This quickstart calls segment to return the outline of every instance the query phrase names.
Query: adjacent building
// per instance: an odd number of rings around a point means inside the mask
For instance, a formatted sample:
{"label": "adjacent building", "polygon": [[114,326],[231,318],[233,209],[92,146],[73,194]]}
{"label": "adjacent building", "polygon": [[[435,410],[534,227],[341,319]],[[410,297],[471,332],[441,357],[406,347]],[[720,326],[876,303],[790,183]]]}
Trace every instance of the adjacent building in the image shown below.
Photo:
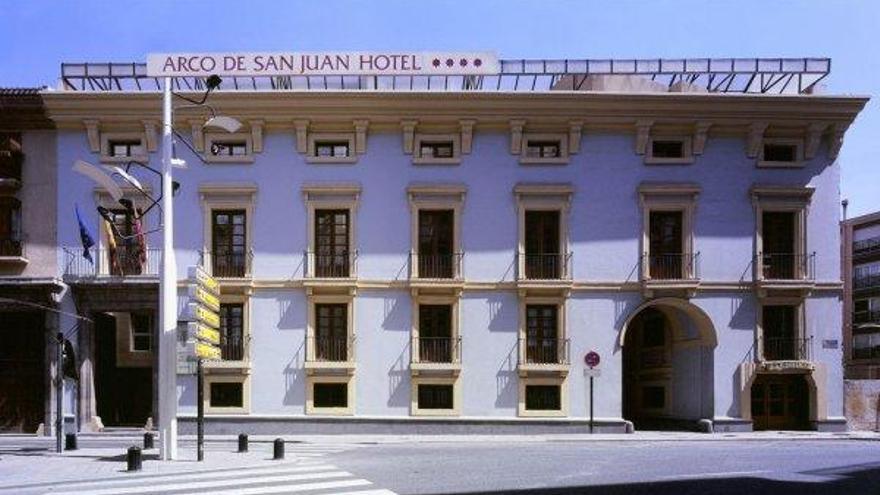
{"label": "adjacent building", "polygon": [[[205,401],[209,432],[390,431],[581,431],[590,411],[583,357],[591,349],[602,356],[593,407],[599,431],[625,431],[630,421],[636,428],[713,426],[714,430],[844,429],[838,155],[845,132],[868,99],[815,94],[831,63],[812,60],[654,61],[646,66],[565,61],[502,61],[498,76],[428,78],[393,76],[228,78],[209,100],[214,110],[246,124],[233,135],[203,128],[207,110],[181,107],[175,114],[176,152],[189,166],[176,172],[175,233],[181,306],[186,298],[187,266],[201,264],[221,281],[221,359],[207,364]],[[64,66],[60,88],[41,93],[57,131],[50,148],[56,156],[58,274],[68,286],[60,307],[91,319],[76,333],[81,379],[74,395],[80,427],[142,425],[155,416],[159,238],[147,233],[158,225],[155,213],[140,224],[104,191],[70,169],[76,160],[109,165],[140,161],[159,168],[160,81],[147,77],[139,64]],[[194,428],[197,386],[190,368],[179,367],[179,418],[184,432]],[[75,209],[78,204],[97,239],[90,262],[83,258]],[[199,78],[177,78],[175,89],[195,95],[205,86]],[[147,208],[148,200],[134,188],[123,191],[138,208]],[[116,229],[93,213],[99,205],[110,209]],[[151,192],[160,189],[148,171],[138,173]]]}

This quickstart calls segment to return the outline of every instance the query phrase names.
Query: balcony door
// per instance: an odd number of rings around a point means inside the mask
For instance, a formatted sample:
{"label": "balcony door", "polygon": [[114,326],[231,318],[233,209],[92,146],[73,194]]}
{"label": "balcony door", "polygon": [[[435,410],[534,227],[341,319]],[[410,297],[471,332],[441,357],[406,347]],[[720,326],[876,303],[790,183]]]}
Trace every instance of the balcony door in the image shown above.
{"label": "balcony door", "polygon": [[769,361],[784,360],[792,360],[802,358],[798,354],[799,342],[797,328],[797,307],[790,305],[768,305],[762,307],[763,353],[764,359]]}
{"label": "balcony door", "polygon": [[551,364],[560,362],[558,326],[558,307],[554,305],[526,305],[526,363],[546,363]]}
{"label": "balcony door", "polygon": [[348,326],[347,304],[315,304],[315,311],[316,325],[314,331],[315,346],[314,347],[316,361],[325,361],[344,362],[348,360]]}
{"label": "balcony door", "polygon": [[764,279],[795,279],[797,274],[798,258],[795,247],[795,212],[775,212],[765,211],[762,215],[762,262]]}
{"label": "balcony door", "polygon": [[683,215],[681,211],[651,211],[649,221],[649,277],[657,279],[680,279],[684,277],[683,264],[685,256],[683,252]]}
{"label": "balcony door", "polygon": [[229,304],[224,303],[220,305],[220,331],[221,339],[220,343],[222,358],[224,360],[240,360],[244,359],[244,315],[243,304],[239,303]]}
{"label": "balcony door", "polygon": [[557,279],[561,277],[563,260],[560,248],[560,211],[536,211],[525,211],[525,273],[527,279]]}
{"label": "balcony door", "polygon": [[452,308],[448,305],[419,305],[419,362],[427,362],[448,363],[452,362],[452,329],[451,320]]}
{"label": "balcony door", "polygon": [[454,216],[453,210],[419,210],[418,217],[418,277],[423,278],[453,278],[454,274],[453,262]]}
{"label": "balcony door", "polygon": [[212,215],[212,261],[213,275],[217,277],[244,277],[246,270],[246,215],[245,210],[213,210]]}
{"label": "balcony door", "polygon": [[315,210],[315,272],[317,277],[350,277],[350,254],[349,250],[350,236],[350,219],[349,210]]}

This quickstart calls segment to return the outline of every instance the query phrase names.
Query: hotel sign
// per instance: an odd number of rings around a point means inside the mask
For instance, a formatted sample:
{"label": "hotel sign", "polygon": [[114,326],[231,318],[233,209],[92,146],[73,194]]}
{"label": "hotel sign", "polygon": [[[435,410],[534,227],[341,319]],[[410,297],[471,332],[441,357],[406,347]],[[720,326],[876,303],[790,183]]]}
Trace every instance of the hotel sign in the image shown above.
{"label": "hotel sign", "polygon": [[207,76],[211,75],[252,77],[257,76],[395,75],[425,76],[436,75],[494,75],[500,73],[500,64],[496,55],[490,52],[324,52],[314,53],[286,52],[258,52],[254,53],[205,53],[149,54],[147,58],[147,75],[153,77]]}

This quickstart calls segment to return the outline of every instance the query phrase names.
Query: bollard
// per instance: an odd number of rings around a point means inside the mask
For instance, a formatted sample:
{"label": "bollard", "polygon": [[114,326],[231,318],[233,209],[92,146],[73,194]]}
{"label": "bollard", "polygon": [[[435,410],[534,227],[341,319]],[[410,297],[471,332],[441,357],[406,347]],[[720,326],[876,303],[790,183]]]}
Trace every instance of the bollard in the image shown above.
{"label": "bollard", "polygon": [[65,435],[65,450],[77,450],[77,437],[75,433],[69,433]]}
{"label": "bollard", "polygon": [[142,467],[142,453],[141,449],[135,446],[133,446],[128,449],[127,454],[127,470],[131,472],[132,471],[140,471]]}
{"label": "bollard", "polygon": [[243,453],[248,452],[248,434],[241,433],[238,437],[238,452]]}
{"label": "bollard", "polygon": [[274,453],[273,460],[279,460],[284,458],[284,441],[280,438],[276,438],[274,441],[274,447],[273,451]]}
{"label": "bollard", "polygon": [[155,448],[154,447],[154,438],[152,433],[148,432],[146,432],[143,438],[144,450],[151,449]]}

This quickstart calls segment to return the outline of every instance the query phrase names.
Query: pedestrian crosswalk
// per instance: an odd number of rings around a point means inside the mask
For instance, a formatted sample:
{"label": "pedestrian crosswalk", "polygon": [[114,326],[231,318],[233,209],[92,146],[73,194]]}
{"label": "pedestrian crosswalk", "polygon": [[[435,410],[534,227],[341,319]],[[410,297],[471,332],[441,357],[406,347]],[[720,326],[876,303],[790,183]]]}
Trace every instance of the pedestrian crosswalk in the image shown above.
{"label": "pedestrian crosswalk", "polygon": [[67,483],[44,493],[55,495],[154,495],[160,494],[191,495],[205,494],[220,495],[258,495],[281,494],[324,495],[396,495],[392,491],[379,488],[367,480],[322,461],[308,460],[298,462],[195,472],[156,474],[134,474],[94,481],[76,481]]}

